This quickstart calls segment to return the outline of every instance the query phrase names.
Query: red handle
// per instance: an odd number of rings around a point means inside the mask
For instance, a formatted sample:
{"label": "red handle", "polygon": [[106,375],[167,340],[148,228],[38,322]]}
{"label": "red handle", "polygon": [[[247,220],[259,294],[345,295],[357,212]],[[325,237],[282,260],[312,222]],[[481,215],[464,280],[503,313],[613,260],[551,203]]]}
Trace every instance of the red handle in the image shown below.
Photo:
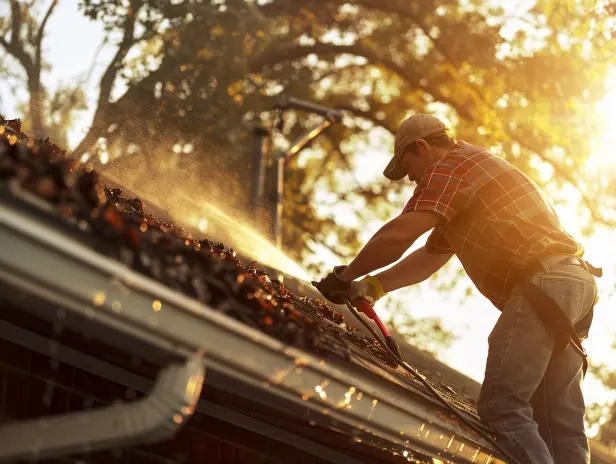
{"label": "red handle", "polygon": [[376,323],[379,328],[385,337],[389,337],[390,335],[387,329],[382,322],[376,313],[374,309],[364,298],[359,298],[353,302],[354,304],[359,311],[365,314]]}

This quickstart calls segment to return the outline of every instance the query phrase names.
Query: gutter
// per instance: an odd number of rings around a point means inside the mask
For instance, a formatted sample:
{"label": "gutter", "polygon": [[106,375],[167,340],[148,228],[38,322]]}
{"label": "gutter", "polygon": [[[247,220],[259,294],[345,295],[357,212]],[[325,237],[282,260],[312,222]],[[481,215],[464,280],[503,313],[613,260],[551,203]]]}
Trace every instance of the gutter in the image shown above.
{"label": "gutter", "polygon": [[[5,202],[0,198],[0,279],[13,288],[63,307],[71,315],[106,330],[91,332],[103,341],[111,331],[124,335],[123,350],[146,357],[144,346],[154,347],[185,362],[196,357],[208,371],[214,370],[254,388],[276,394],[281,399],[310,409],[323,424],[343,429],[357,441],[375,445],[404,456],[415,451],[452,463],[503,463],[495,458],[486,441],[475,433],[464,429],[444,415],[435,413],[434,406],[411,393],[401,396],[399,387],[368,372],[345,372],[343,363],[327,362],[272,338],[126,267],[69,238],[50,223]],[[31,425],[26,428],[14,423],[0,426],[0,438],[13,434],[18,426],[22,434],[37,433],[45,444],[38,452],[43,453],[51,446],[50,435]],[[13,448],[13,456],[32,457],[24,441],[21,449]],[[7,455],[0,449],[0,460]],[[46,318],[55,318],[55,314],[49,313]],[[28,304],[29,298],[20,304]]]}

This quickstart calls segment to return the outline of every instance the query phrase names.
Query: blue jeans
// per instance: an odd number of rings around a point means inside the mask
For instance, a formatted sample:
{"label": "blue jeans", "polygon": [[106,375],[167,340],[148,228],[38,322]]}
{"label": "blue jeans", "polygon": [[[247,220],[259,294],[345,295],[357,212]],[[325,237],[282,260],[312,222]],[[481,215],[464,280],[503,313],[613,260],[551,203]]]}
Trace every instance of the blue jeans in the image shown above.
{"label": "blue jeans", "polygon": [[[489,338],[489,349],[485,376],[478,402],[478,414],[493,430],[504,449],[521,464],[590,464],[589,446],[584,427],[585,405],[581,389],[583,376],[581,356],[571,347],[554,354],[554,336],[544,325],[516,287],[513,291]],[[589,314],[597,298],[597,289],[594,276],[580,265],[555,265],[563,257],[549,257],[542,261],[545,271],[532,276],[531,281],[555,300],[575,326],[580,338],[587,338],[592,318]]]}

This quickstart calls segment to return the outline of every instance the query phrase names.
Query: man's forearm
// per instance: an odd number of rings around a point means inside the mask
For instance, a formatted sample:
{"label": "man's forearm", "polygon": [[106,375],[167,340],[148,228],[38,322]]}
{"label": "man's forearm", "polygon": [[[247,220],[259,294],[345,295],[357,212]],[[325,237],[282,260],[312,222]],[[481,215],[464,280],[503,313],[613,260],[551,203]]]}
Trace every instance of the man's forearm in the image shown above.
{"label": "man's forearm", "polygon": [[353,280],[396,262],[413,243],[423,234],[437,225],[442,217],[430,211],[414,211],[407,213],[401,214],[383,226],[368,242],[353,261],[346,267],[341,276],[344,280]]}
{"label": "man's forearm", "polygon": [[439,255],[429,253],[422,247],[411,254],[394,266],[376,275],[383,287],[383,289],[386,293],[424,281],[431,276],[449,261],[453,254]]}
{"label": "man's forearm", "polygon": [[386,233],[377,234],[370,239],[370,240],[351,263],[347,267],[341,276],[346,280],[354,280],[365,275],[389,265],[398,260],[404,253],[407,249],[408,245],[397,241],[391,240]]}

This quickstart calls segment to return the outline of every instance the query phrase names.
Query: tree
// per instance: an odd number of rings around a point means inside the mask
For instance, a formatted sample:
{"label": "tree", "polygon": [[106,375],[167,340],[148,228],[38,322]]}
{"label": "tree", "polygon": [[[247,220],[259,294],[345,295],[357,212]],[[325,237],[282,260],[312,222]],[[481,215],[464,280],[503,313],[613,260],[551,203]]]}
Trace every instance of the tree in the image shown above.
{"label": "tree", "polygon": [[[85,108],[85,99],[79,82],[71,86],[61,86],[50,96],[42,80],[42,73],[48,66],[43,57],[44,38],[47,25],[59,1],[21,3],[16,0],[9,0],[10,18],[0,18],[0,46],[21,68],[21,73],[13,71],[14,67],[10,60],[0,65],[0,76],[19,78],[25,85],[29,98],[22,111],[27,116],[24,128],[35,136],[52,138],[61,144],[66,145],[66,129],[76,111]],[[43,3],[47,6],[38,12]]]}
{"label": "tree", "polygon": [[[301,251],[307,238],[296,235],[299,227],[323,242],[336,225],[318,218],[303,191],[307,186],[327,186],[345,200],[369,207],[383,206],[383,196],[401,189],[385,182],[363,187],[351,178],[341,186],[337,179],[352,168],[354,148],[349,148],[349,137],[360,143],[380,129],[392,134],[408,110],[423,111],[443,104],[461,137],[492,148],[544,185],[572,185],[580,192],[583,204],[595,223],[614,224],[605,211],[614,207],[613,192],[591,188],[578,173],[588,154],[587,128],[571,122],[585,119],[592,130],[595,123],[585,113],[589,104],[601,96],[605,57],[615,47],[601,33],[592,35],[582,21],[592,2],[580,1],[566,8],[546,0],[539,2],[510,42],[500,34],[506,19],[500,10],[476,1],[465,7],[454,0],[443,2],[415,2],[362,0],[321,2],[277,0],[266,4],[242,0],[208,2],[186,1],[177,5],[151,0],[83,0],[80,5],[87,17],[104,22],[108,32],[119,36],[117,52],[101,78],[99,98],[90,130],[75,150],[75,155],[104,153],[119,178],[126,166],[141,166],[142,176],[157,172],[182,178],[196,191],[208,176],[211,189],[220,184],[234,189],[237,207],[244,201],[250,179],[250,133],[246,122],[272,124],[271,96],[283,92],[344,109],[349,116],[345,126],[337,128],[315,145],[315,153],[303,169],[297,169],[299,156],[289,159],[287,180],[287,247]],[[45,25],[56,2],[52,3],[37,28],[28,7],[11,0],[11,30],[1,43],[22,64],[28,76],[32,128],[42,127],[41,44]],[[293,114],[283,128],[291,140],[306,126]],[[358,246],[356,235],[347,236],[349,251]],[[127,91],[112,100],[113,90],[123,84]],[[392,207],[383,207],[382,218],[392,215]],[[571,37],[567,46],[559,41],[563,33]],[[215,199],[229,201],[229,194],[219,194]],[[590,52],[584,51],[585,42],[593,45]],[[596,207],[598,197],[607,208]]]}

